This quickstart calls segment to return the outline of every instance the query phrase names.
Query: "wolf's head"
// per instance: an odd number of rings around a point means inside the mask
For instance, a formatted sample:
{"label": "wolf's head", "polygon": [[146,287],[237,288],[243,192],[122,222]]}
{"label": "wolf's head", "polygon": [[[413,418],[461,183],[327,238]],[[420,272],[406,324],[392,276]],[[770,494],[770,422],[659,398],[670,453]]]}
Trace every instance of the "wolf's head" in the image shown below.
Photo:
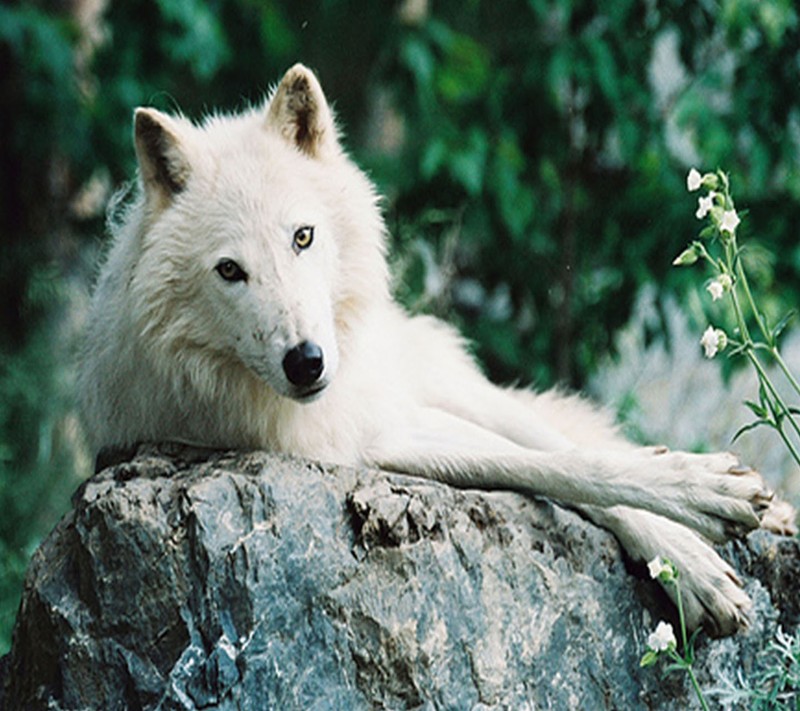
{"label": "wolf's head", "polygon": [[341,151],[332,114],[314,74],[299,64],[288,71],[264,107],[231,117],[214,116],[198,127],[184,119],[141,107],[135,114],[135,143],[144,198],[144,214],[140,253],[130,281],[142,340],[169,355],[192,381],[213,380],[208,367],[210,361],[228,370],[232,364],[243,365],[279,394],[303,402],[318,398],[336,374],[342,347],[360,311],[386,295],[386,281],[382,222],[371,185]]}

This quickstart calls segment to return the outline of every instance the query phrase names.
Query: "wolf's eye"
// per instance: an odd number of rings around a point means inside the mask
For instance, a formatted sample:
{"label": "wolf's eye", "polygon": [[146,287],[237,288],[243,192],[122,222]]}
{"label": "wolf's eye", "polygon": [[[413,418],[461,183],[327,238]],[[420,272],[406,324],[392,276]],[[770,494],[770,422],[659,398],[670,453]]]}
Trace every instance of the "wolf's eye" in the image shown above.
{"label": "wolf's eye", "polygon": [[247,274],[235,261],[228,259],[224,259],[219,262],[215,268],[217,272],[224,280],[233,282],[238,281],[247,281]]}
{"label": "wolf's eye", "polygon": [[297,253],[310,247],[313,242],[314,236],[314,226],[304,226],[297,229],[294,234],[293,241],[293,248],[296,254]]}

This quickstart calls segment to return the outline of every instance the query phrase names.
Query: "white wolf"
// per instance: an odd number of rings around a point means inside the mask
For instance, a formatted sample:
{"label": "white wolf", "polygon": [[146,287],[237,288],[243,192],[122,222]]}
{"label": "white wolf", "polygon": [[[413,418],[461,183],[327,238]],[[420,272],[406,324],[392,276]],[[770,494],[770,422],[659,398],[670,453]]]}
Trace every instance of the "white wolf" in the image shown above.
{"label": "white wolf", "polygon": [[173,440],[227,448],[263,448],[330,462],[380,467],[470,487],[512,489],[569,503],[614,533],[633,558],[646,561],[660,554],[673,560],[682,572],[684,603],[690,623],[726,635],[744,623],[749,602],[733,571],[708,544],[756,527],[770,497],[760,477],[729,454],[698,455],[635,447],[621,439],[605,417],[578,398],[498,388],[485,379],[452,329],[431,317],[409,317],[390,297],[385,253],[385,227],[373,186],[341,149],[331,110],[313,73],[299,64],[288,71],[265,105],[234,116],[211,116],[201,126],[144,107],[136,110],[134,131],[141,191],[119,225],[94,293],[79,378],[85,424],[95,446],[127,446],[141,441]]}

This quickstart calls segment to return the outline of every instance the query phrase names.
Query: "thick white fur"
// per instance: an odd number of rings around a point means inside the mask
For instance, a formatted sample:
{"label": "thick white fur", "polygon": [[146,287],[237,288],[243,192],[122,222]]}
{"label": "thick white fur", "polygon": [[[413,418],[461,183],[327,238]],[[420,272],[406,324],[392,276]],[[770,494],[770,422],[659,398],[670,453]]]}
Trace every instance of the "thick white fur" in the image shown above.
{"label": "thick white fur", "polygon": [[[645,561],[659,554],[670,557],[683,573],[683,590],[691,625],[704,622],[719,633],[730,633],[743,623],[748,601],[731,569],[706,542],[759,526],[758,508],[768,496],[757,473],[729,473],[738,463],[730,454],[694,455],[633,447],[618,436],[607,418],[578,398],[497,388],[484,378],[453,329],[430,317],[409,317],[390,297],[384,250],[385,229],[373,186],[341,150],[331,113],[313,73],[299,65],[289,70],[265,106],[233,116],[214,116],[198,127],[183,119],[140,108],[136,116],[136,144],[140,167],[140,194],[118,226],[93,298],[79,381],[87,430],[97,448],[156,440],[175,440],[222,447],[263,448],[331,462],[372,465],[474,487],[505,488],[546,495],[576,506],[614,532],[633,557]],[[280,367],[286,351],[305,339],[319,344],[325,356],[324,390],[311,401],[301,400]],[[234,259],[248,274],[247,282],[225,282],[214,269],[221,259]],[[314,226],[313,246],[299,253],[291,247],[295,229]]]}

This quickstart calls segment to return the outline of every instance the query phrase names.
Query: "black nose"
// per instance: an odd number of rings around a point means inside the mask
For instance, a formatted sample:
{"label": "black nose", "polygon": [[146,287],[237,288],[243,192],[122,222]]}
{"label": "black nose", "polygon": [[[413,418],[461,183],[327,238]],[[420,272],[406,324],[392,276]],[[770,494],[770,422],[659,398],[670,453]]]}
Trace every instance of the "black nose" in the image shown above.
{"label": "black nose", "polygon": [[282,365],[287,378],[294,386],[303,387],[311,385],[320,377],[324,368],[323,353],[321,348],[313,342],[304,341],[287,352],[283,360]]}

